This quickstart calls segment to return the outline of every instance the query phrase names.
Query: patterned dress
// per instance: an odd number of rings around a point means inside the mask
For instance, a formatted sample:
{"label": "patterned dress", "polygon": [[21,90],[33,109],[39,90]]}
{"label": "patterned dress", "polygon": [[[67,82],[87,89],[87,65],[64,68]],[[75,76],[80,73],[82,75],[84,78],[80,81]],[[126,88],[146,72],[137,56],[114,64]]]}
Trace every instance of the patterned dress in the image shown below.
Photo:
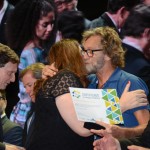
{"label": "patterned dress", "polygon": [[40,90],[36,98],[35,108],[35,112],[34,129],[33,134],[31,135],[29,148],[26,149],[29,150],[92,150],[93,148],[92,144],[93,142],[93,136],[86,137],[82,137],[77,134],[69,127],[60,114],[56,105],[56,97],[57,97],[66,93],[69,93],[69,87],[83,87],[79,79],[76,75],[69,71],[64,70],[53,77],[48,79],[47,80],[44,86]]}
{"label": "patterned dress", "polygon": [[[19,93],[18,95],[20,99],[16,106],[14,106],[13,110],[10,116],[10,120],[17,123],[23,127],[24,127],[24,124],[26,120],[27,115],[31,108],[31,99],[25,91],[25,89],[22,82],[20,80],[19,83]],[[35,48],[28,49],[24,49],[21,54],[20,58],[19,71],[20,72],[28,66],[37,62],[44,62],[43,51],[44,50],[35,47]]]}

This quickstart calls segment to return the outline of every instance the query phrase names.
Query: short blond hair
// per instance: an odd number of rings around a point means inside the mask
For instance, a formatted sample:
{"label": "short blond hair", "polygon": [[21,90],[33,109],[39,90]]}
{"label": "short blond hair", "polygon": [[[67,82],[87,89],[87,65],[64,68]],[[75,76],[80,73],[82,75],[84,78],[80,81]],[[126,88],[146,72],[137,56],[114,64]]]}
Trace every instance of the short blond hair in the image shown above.
{"label": "short blond hair", "polygon": [[28,66],[23,70],[21,72],[19,76],[20,79],[22,80],[22,79],[26,73],[31,72],[32,72],[32,76],[36,79],[41,79],[42,77],[42,71],[45,65],[41,63],[35,63],[33,64],[32,64]]}

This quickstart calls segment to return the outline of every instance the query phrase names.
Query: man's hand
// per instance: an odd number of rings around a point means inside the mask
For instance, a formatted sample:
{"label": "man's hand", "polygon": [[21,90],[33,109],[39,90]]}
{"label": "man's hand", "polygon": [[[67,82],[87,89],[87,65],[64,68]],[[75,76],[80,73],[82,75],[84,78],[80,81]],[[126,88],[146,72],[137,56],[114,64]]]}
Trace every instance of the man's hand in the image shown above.
{"label": "man's hand", "polygon": [[149,148],[146,148],[138,146],[132,145],[133,146],[128,146],[128,149],[131,150],[150,150]]}
{"label": "man's hand", "polygon": [[138,107],[143,106],[149,105],[148,104],[148,102],[147,97],[144,91],[143,90],[139,90],[129,91],[130,85],[131,85],[130,81],[129,81],[124,90],[124,91],[121,96],[120,101],[119,101],[122,113],[126,111],[127,110]]}
{"label": "man's hand", "polygon": [[5,150],[26,150],[22,147],[21,147],[9,144],[6,144],[5,146]]}
{"label": "man's hand", "polygon": [[[136,127],[132,128],[119,127],[118,125],[113,125],[105,123],[101,121],[96,121],[96,123],[105,128],[105,132],[107,132],[107,133],[112,135],[114,137],[118,139],[121,138],[130,138],[141,135],[146,127],[148,125],[146,124],[142,124]],[[96,134],[100,136],[102,136],[103,130],[97,130],[91,129],[90,131],[95,134]]]}
{"label": "man's hand", "polygon": [[105,130],[101,130],[101,134],[102,138],[97,140],[93,142],[94,150],[121,150],[120,144],[118,140],[112,137],[112,135],[107,133]]}
{"label": "man's hand", "polygon": [[[112,125],[105,123],[101,121],[96,121],[96,123],[104,127],[106,132],[109,134],[111,134],[113,137],[118,138],[123,137],[123,133],[124,135],[123,131],[125,131],[120,127],[116,125]],[[103,130],[97,130],[91,129],[91,132],[100,136],[103,136]]]}
{"label": "man's hand", "polygon": [[47,65],[43,68],[42,73],[42,78],[44,78],[44,79],[48,77],[53,77],[55,74],[56,76],[56,74],[58,71],[58,69],[56,69],[55,64],[55,62],[50,65]]}

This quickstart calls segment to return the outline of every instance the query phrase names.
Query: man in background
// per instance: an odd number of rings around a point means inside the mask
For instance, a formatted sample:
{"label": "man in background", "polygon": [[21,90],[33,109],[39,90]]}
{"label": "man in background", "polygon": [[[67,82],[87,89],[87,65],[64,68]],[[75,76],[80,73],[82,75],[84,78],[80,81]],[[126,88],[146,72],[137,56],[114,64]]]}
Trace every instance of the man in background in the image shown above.
{"label": "man in background", "polygon": [[[0,44],[0,74],[1,72],[0,81],[0,90],[5,90],[8,84],[10,84],[10,83],[15,81],[15,74],[17,71],[17,67],[19,63],[19,58],[16,53],[7,46],[2,44]],[[19,150],[16,146],[7,144],[3,144],[2,141],[3,143],[3,133],[1,121],[1,117],[0,120],[0,150]]]}
{"label": "man in background", "polygon": [[[145,81],[150,91],[150,60],[148,60],[145,56],[145,52],[150,50],[150,5],[141,4],[137,6],[131,11],[131,12],[124,25],[122,29],[122,34],[123,32],[124,37],[122,41],[123,43],[123,47],[124,47],[126,51],[125,56],[125,67],[122,69],[124,70],[139,77]],[[149,94],[148,100],[150,101],[150,96]]]}
{"label": "man in background", "polygon": [[104,26],[108,26],[114,28],[119,35],[121,36],[121,29],[124,24],[124,23],[127,18],[129,14],[131,9],[135,6],[140,3],[140,0],[108,0],[107,11],[108,12],[104,12],[99,18],[95,19],[91,22],[90,28],[100,27]]}
{"label": "man in background", "polygon": [[3,130],[3,141],[7,143],[19,146],[22,146],[22,137],[23,129],[17,124],[9,120],[6,115],[5,110],[7,106],[7,102],[6,98],[5,93],[4,91],[0,91],[0,111],[2,124]]}

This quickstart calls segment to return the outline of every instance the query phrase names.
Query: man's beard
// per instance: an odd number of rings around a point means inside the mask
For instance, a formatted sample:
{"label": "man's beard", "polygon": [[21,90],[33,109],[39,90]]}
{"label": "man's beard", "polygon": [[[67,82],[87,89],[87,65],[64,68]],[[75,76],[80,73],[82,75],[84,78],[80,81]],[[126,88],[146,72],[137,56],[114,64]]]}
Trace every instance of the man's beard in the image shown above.
{"label": "man's beard", "polygon": [[86,70],[88,74],[96,74],[97,71],[96,67],[95,67],[90,64],[91,65],[86,65]]}
{"label": "man's beard", "polygon": [[94,63],[90,64],[86,64],[85,66],[88,74],[96,74],[98,72],[104,67],[105,61],[103,57],[101,57],[97,62],[93,64]]}

